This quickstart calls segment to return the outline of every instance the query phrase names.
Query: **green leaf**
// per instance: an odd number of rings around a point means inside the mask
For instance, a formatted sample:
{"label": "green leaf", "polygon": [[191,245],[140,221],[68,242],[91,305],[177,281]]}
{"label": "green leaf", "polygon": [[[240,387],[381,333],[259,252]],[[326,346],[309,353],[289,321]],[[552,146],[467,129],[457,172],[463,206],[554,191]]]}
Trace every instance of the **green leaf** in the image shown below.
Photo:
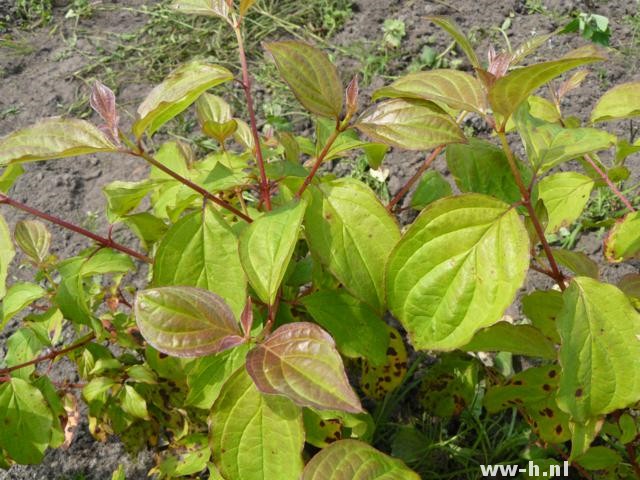
{"label": "green leaf", "polygon": [[0,193],[8,193],[11,188],[20,176],[25,173],[24,167],[20,164],[11,164],[5,168],[0,177]]}
{"label": "green leaf", "polygon": [[[6,343],[7,351],[4,361],[7,367],[17,366],[34,359],[44,347],[51,345],[47,337],[38,333],[38,324],[30,324],[27,326],[19,329],[10,336]],[[28,365],[11,372],[11,376],[28,380],[30,376],[35,370],[35,365]]]}
{"label": "green leaf", "polygon": [[175,70],[159,85],[154,88],[138,108],[138,119],[132,127],[134,133],[137,138],[141,137],[146,130],[150,137],[165,123],[183,111],[194,102],[203,93],[210,88],[233,79],[233,74],[228,70],[220,66],[197,60],[181,66]]}
{"label": "green leaf", "polygon": [[226,0],[174,0],[171,6],[173,9],[186,14],[191,14],[209,16],[216,16],[227,20],[229,17],[229,8]]}
{"label": "green leaf", "polygon": [[480,82],[469,74],[456,70],[440,69],[413,73],[403,76],[390,85],[377,90],[372,96],[372,100],[377,100],[381,98],[399,98],[420,99],[446,105],[451,108],[484,114],[487,110],[485,93]]}
{"label": "green leaf", "polygon": [[457,24],[448,18],[437,16],[430,16],[425,18],[431,21],[447,32],[457,42],[459,47],[465,54],[474,68],[480,68],[482,67],[469,40],[460,29]]}
{"label": "green leaf", "polygon": [[12,285],[7,291],[1,306],[2,317],[0,323],[0,332],[9,320],[16,314],[25,308],[33,302],[43,297],[47,293],[44,289],[36,284],[19,282]]}
{"label": "green leaf", "polygon": [[[335,340],[339,350],[343,355],[353,358],[367,358],[377,365],[385,362],[389,341],[384,322],[371,309],[354,297],[345,292],[337,291],[319,291],[309,295],[303,296],[300,300],[316,322],[329,332]],[[358,334],[354,335],[357,330]]]}
{"label": "green leaf", "polygon": [[505,121],[518,107],[524,101],[537,89],[568,70],[587,64],[604,60],[602,56],[593,56],[593,52],[586,52],[584,57],[577,56],[535,64],[515,70],[496,80],[489,92],[489,100],[494,112],[503,116]]}
{"label": "green leaf", "polygon": [[617,263],[628,259],[637,258],[640,253],[640,212],[632,212],[627,214],[624,218],[616,222],[605,241],[604,249],[607,260]]}
{"label": "green leaf", "polygon": [[159,241],[164,236],[167,231],[168,227],[162,220],[147,212],[140,213],[123,216],[122,220],[139,239],[143,248],[149,250],[153,244]]}
{"label": "green leaf", "polygon": [[22,464],[36,464],[40,462],[49,443],[53,421],[52,414],[42,393],[35,387],[20,378],[12,378],[11,380],[0,384],[0,432],[0,447],[6,450],[15,461]]}
{"label": "green leaf", "polygon": [[311,251],[321,262],[345,287],[351,294],[363,301],[377,313],[382,313],[385,304],[384,281],[384,265],[392,249],[400,238],[399,228],[394,218],[386,211],[369,187],[353,179],[344,178],[320,184],[318,188],[310,187],[312,202],[307,209],[304,225],[305,233]]}
{"label": "green leaf", "polygon": [[530,116],[528,105],[524,104],[513,116],[526,148],[527,154],[533,168],[543,173],[560,164],[593,152],[608,149],[616,144],[617,140],[616,136],[602,130],[591,128],[565,128],[555,123],[548,123]]}
{"label": "green leaf", "polygon": [[569,425],[569,416],[558,408],[555,397],[561,369],[558,365],[548,365],[528,369],[515,375],[503,385],[489,388],[484,398],[484,404],[488,412],[492,413],[517,406],[525,411],[534,427],[534,431],[542,440],[555,444],[560,444],[572,437]]}
{"label": "green leaf", "polygon": [[18,247],[28,256],[37,263],[44,262],[49,253],[51,241],[51,234],[42,222],[35,220],[26,220],[17,222],[14,232],[14,239]]}
{"label": "green leaf", "polygon": [[619,453],[611,449],[604,446],[596,446],[590,448],[584,453],[573,458],[573,462],[578,464],[585,469],[590,471],[606,469],[619,466],[623,460]]}
{"label": "green leaf", "polygon": [[272,42],[265,45],[266,50],[272,55],[281,76],[289,86],[298,100],[306,109],[315,114],[325,117],[339,119],[343,108],[343,88],[336,68],[324,52],[306,43],[297,41]]}
{"label": "green leaf", "polygon": [[0,166],[6,166],[11,164],[41,160],[56,159],[98,152],[114,152],[118,149],[104,133],[91,124],[83,120],[55,118],[47,119],[0,139]]}
{"label": "green leaf", "polygon": [[223,98],[218,96],[207,93],[203,93],[198,99],[195,104],[198,120],[201,126],[210,121],[221,123],[226,122],[232,119],[231,107]]}
{"label": "green leaf", "polygon": [[145,399],[130,385],[124,385],[124,388],[120,392],[121,407],[124,412],[135,418],[139,418],[145,420],[150,420]]}
{"label": "green leaf", "polygon": [[526,230],[515,209],[496,199],[477,193],[441,199],[427,207],[409,228],[392,253],[387,265],[386,285],[389,308],[407,330],[412,343],[416,349],[452,350],[468,344],[476,331],[496,323],[513,300],[517,291],[523,283],[529,264],[529,242]]}
{"label": "green leaf", "polygon": [[[503,150],[487,141],[473,138],[469,140],[469,144],[457,144],[449,145],[446,150],[446,157],[447,165],[452,174],[457,185],[462,192],[474,192],[494,196],[510,204],[517,202],[521,199],[521,194],[511,171],[509,163]],[[532,176],[519,161],[518,165],[525,182]]]}
{"label": "green leaf", "polygon": [[237,480],[298,480],[303,469],[302,452],[304,445],[304,431],[301,411],[291,400],[281,396],[263,395],[256,387],[244,368],[239,368],[225,384],[213,408],[209,418],[210,432],[210,445],[216,465],[225,478]]}
{"label": "green leaf", "polygon": [[393,99],[381,102],[368,108],[360,117],[355,125],[357,129],[375,140],[389,145],[411,150],[427,150],[443,144],[466,142],[465,136],[453,118],[432,104],[419,100]]}
{"label": "green leaf", "polygon": [[423,176],[417,186],[411,200],[411,207],[417,210],[421,210],[438,199],[452,195],[452,190],[451,186],[439,172],[432,170],[428,170]]}
{"label": "green leaf", "polygon": [[601,283],[588,277],[575,277],[563,295],[564,307],[558,319],[558,327],[561,338],[560,361],[563,369],[557,401],[561,409],[569,413],[576,422],[583,422],[591,418],[625,408],[640,400],[640,367],[637,363],[629,360],[640,356],[640,315],[633,307],[624,293],[614,286]]}
{"label": "green leaf", "polygon": [[534,327],[529,325],[516,325],[506,322],[500,322],[485,329],[478,331],[470,342],[462,348],[465,351],[491,351],[496,352],[505,351],[520,355],[524,355],[549,359],[556,359],[556,350],[554,345],[541,331]]}
{"label": "green leaf", "polygon": [[353,413],[362,413],[362,407],[358,398],[349,383],[341,357],[335,348],[335,344],[331,336],[315,324],[304,322],[295,322],[281,326],[263,342],[250,351],[247,357],[246,368],[258,388],[264,393],[284,395],[301,406],[323,409],[342,410]]}
{"label": "green leaf", "polygon": [[181,357],[194,357],[217,353],[243,343],[242,333],[232,312],[222,298],[211,292],[197,288],[174,286],[143,290],[137,294],[135,304],[135,317],[141,334],[156,349],[166,354]]}
{"label": "green leaf", "polygon": [[539,198],[542,199],[548,213],[548,223],[544,233],[554,233],[562,227],[568,227],[579,218],[587,204],[594,184],[593,180],[586,176],[575,172],[561,172],[543,178],[537,185]]}
{"label": "green leaf", "polygon": [[635,117],[640,115],[640,99],[638,93],[640,90],[640,82],[631,82],[618,85],[607,91],[600,99],[594,108],[591,114],[591,123]]}
{"label": "green leaf", "polygon": [[15,251],[8,226],[3,216],[0,214],[0,299],[4,298],[6,291],[6,281],[8,274],[8,268],[15,255]]}
{"label": "green leaf", "polygon": [[103,192],[107,200],[107,217],[111,223],[117,222],[121,217],[137,207],[147,194],[157,186],[157,182],[150,180],[145,180],[138,182],[131,182],[115,181],[110,183],[104,187]]}
{"label": "green leaf", "polygon": [[586,276],[591,277],[597,280],[599,277],[599,268],[597,263],[584,253],[582,252],[558,248],[553,248],[552,251],[554,257],[559,264],[567,268],[578,276]]}
{"label": "green leaf", "polygon": [[215,355],[203,357],[199,359],[197,364],[191,369],[187,377],[187,381],[189,390],[186,401],[186,405],[192,406],[201,409],[210,410],[218,397],[225,383],[231,376],[235,372],[244,365],[248,350],[247,346],[240,346],[238,347]]}
{"label": "green leaf", "polygon": [[260,217],[244,229],[239,239],[239,249],[241,261],[250,283],[261,300],[269,305],[273,305],[296,245],[307,204],[306,199],[295,200]]}
{"label": "green leaf", "polygon": [[316,454],[306,466],[300,480],[419,480],[420,478],[416,473],[407,468],[402,461],[388,456],[365,443],[357,440],[343,440],[333,443]]}
{"label": "green leaf", "polygon": [[155,286],[183,285],[197,287],[212,291],[221,296],[230,307],[233,312],[238,318],[246,302],[246,278],[240,262],[237,238],[231,228],[216,210],[209,206],[205,210],[188,215],[171,227],[159,245],[155,258],[153,270]]}

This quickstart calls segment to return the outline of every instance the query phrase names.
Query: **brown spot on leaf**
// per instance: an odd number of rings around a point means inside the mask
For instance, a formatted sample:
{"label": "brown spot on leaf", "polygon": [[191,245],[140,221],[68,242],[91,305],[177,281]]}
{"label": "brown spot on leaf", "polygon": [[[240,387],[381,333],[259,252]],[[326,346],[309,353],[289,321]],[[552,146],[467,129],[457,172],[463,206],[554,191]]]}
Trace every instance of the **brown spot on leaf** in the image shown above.
{"label": "brown spot on leaf", "polygon": [[582,388],[578,388],[575,392],[575,397],[578,398],[582,396],[583,394],[583,390]]}
{"label": "brown spot on leaf", "polygon": [[557,371],[555,370],[550,370],[548,374],[548,375],[550,378],[554,378],[557,374]]}
{"label": "brown spot on leaf", "polygon": [[388,347],[387,352],[386,352],[388,356],[397,356],[397,352],[392,346]]}
{"label": "brown spot on leaf", "polygon": [[560,435],[563,431],[563,429],[561,425],[557,425],[555,428],[555,430],[556,434]]}
{"label": "brown spot on leaf", "polygon": [[542,389],[543,387],[543,390],[547,392],[551,391],[551,386],[548,384],[543,384]]}

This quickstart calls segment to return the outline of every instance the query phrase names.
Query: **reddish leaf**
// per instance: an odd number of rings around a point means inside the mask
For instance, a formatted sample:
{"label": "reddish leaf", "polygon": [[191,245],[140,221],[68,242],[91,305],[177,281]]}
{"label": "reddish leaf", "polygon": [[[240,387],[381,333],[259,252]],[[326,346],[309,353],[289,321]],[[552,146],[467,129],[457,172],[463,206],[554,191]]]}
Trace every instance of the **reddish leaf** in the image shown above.
{"label": "reddish leaf", "polygon": [[90,104],[93,110],[96,111],[105,122],[106,126],[105,131],[115,143],[118,143],[118,128],[119,118],[116,107],[116,100],[114,92],[106,86],[97,80],[93,86],[90,98]]}
{"label": "reddish leaf", "polygon": [[304,322],[285,324],[276,330],[267,340],[252,350],[247,357],[246,367],[258,388],[264,393],[285,395],[301,406],[323,409],[343,410],[348,412],[359,413],[363,411],[359,399],[349,384],[341,358],[330,335],[315,324]]}

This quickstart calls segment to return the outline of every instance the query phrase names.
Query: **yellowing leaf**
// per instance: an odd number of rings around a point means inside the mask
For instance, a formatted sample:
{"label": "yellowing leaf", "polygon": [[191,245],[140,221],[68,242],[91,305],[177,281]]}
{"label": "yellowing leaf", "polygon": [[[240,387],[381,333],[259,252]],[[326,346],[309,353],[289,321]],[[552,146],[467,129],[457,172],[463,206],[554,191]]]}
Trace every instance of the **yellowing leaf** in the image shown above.
{"label": "yellowing leaf", "polygon": [[389,308],[407,330],[410,340],[416,349],[454,350],[468,343],[476,331],[498,322],[523,283],[529,264],[529,240],[524,224],[513,207],[491,197],[477,194],[468,194],[456,197],[448,197],[435,202],[426,208],[409,228],[392,253],[387,265],[386,285]]}
{"label": "yellowing leaf", "polygon": [[637,258],[640,253],[640,212],[633,212],[628,214],[621,220],[617,222],[611,230],[605,242],[605,256],[611,262],[619,262],[633,258]]}
{"label": "yellowing leaf", "polygon": [[640,364],[629,359],[640,358],[640,316],[624,293],[614,286],[602,283],[587,277],[575,277],[563,294],[564,307],[557,321],[561,338],[560,361],[562,372],[557,399],[558,405],[578,423],[632,405],[640,400]]}
{"label": "yellowing leaf", "polygon": [[0,299],[4,298],[6,291],[6,281],[8,274],[8,267],[15,255],[15,250],[9,229],[3,216],[0,214]]}
{"label": "yellowing leaf", "polygon": [[17,223],[14,232],[14,238],[17,245],[23,252],[33,260],[40,263],[44,261],[49,253],[51,238],[51,234],[42,222],[35,220],[25,220]]}
{"label": "yellowing leaf", "polygon": [[228,19],[229,13],[229,8],[226,0],[176,0],[172,3],[171,7],[180,12],[188,14],[211,16],[216,16],[224,19]]}
{"label": "yellowing leaf", "polygon": [[146,130],[149,136],[153,135],[163,124],[180,113],[197,100],[200,95],[210,88],[233,79],[233,74],[228,70],[220,66],[197,60],[181,66],[175,70],[159,85],[154,88],[138,108],[138,119],[133,126],[133,132],[139,139]]}
{"label": "yellowing leaf", "polygon": [[588,202],[594,182],[590,177],[574,172],[561,172],[543,178],[538,184],[539,196],[543,201],[548,213],[548,222],[545,232],[550,233],[557,232],[562,226],[567,227],[578,219]]}
{"label": "yellowing leaf", "polygon": [[427,150],[443,144],[466,142],[465,136],[453,118],[432,104],[419,100],[392,99],[384,101],[367,109],[358,120],[355,127],[377,141],[390,145],[410,150]]}
{"label": "yellowing leaf", "polygon": [[384,330],[389,337],[388,346],[385,353],[385,362],[382,364],[377,364],[368,359],[363,360],[362,376],[360,383],[363,390],[370,398],[381,400],[389,393],[398,388],[402,383],[407,372],[408,366],[407,364],[408,360],[407,351],[400,334],[395,328],[385,325]]}
{"label": "yellowing leaf", "polygon": [[99,152],[113,152],[118,149],[104,133],[88,122],[75,119],[64,119],[56,117],[43,120],[31,126],[8,135],[0,140],[0,166],[6,166],[10,164],[42,160],[56,159]]}
{"label": "yellowing leaf", "polygon": [[618,85],[607,91],[600,99],[594,108],[591,114],[591,123],[635,117],[640,115],[640,82],[631,82]]}
{"label": "yellowing leaf", "polygon": [[372,99],[375,100],[386,97],[395,98],[408,98],[419,99],[441,103],[455,109],[481,113],[486,113],[486,96],[481,84],[469,74],[456,70],[439,69],[408,74],[400,78],[393,83],[374,92]]}

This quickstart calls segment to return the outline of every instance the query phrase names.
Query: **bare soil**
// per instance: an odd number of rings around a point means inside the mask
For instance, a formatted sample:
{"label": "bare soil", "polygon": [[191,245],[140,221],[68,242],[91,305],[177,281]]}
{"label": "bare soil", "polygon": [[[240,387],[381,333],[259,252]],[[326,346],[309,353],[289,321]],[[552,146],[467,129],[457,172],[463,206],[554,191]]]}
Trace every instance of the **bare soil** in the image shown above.
{"label": "bare soil", "polygon": [[[456,20],[464,30],[474,32],[479,52],[486,52],[489,45],[503,46],[503,38],[491,27],[499,27],[506,18],[511,18],[511,26],[507,32],[512,45],[517,45],[534,34],[548,33],[566,24],[571,11],[592,11],[609,17],[613,28],[611,60],[601,67],[597,67],[580,88],[571,93],[565,101],[567,111],[585,120],[596,100],[609,87],[619,83],[640,79],[639,64],[640,52],[632,49],[635,40],[633,30],[625,17],[639,14],[637,2],[624,0],[596,1],[547,0],[540,2],[546,9],[546,13],[531,13],[524,0],[493,1],[487,0],[354,0],[353,15],[335,39],[337,45],[347,46],[360,42],[380,42],[384,19],[399,19],[405,22],[407,35],[403,42],[403,57],[388,65],[389,75],[402,73],[429,39],[437,51],[443,51],[451,41],[423,17],[430,15],[446,15]],[[40,118],[62,114],[67,106],[75,101],[79,90],[86,92],[89,88],[73,76],[87,60],[79,51],[90,51],[97,47],[91,38],[107,32],[132,32],[141,26],[146,17],[116,8],[98,12],[90,18],[81,20],[78,28],[69,20],[62,19],[62,7],[56,10],[55,31],[50,25],[30,32],[13,27],[3,35],[23,43],[27,50],[21,51],[0,47],[0,136],[30,124]],[[26,173],[13,188],[12,194],[16,199],[79,224],[87,224],[93,212],[104,218],[103,186],[113,180],[130,180],[143,177],[147,168],[137,160],[115,155],[104,155],[28,164]],[[82,424],[75,441],[68,451],[50,451],[40,466],[15,466],[7,472],[0,472],[0,480],[16,479],[109,479],[119,464],[123,464],[129,480],[144,479],[152,461],[152,452],[144,452],[137,458],[130,458],[115,439],[103,445],[92,440],[86,425]],[[393,195],[417,169],[425,154],[393,150],[384,166],[390,170],[389,188]],[[54,228],[53,251],[64,259],[88,245],[85,239]],[[118,93],[119,103],[134,111],[133,105],[143,98],[151,86],[138,84],[121,85]],[[556,55],[584,43],[576,34],[554,38],[540,52],[541,57]],[[578,248],[589,254],[601,255],[601,240],[595,233],[581,237]],[[602,262],[604,279],[612,280],[637,269],[632,266],[612,266]],[[342,65],[345,79],[362,67],[355,60],[345,60]],[[123,7],[144,5],[144,0],[102,0],[110,5]],[[12,0],[0,0],[0,18],[13,15],[14,6]],[[2,213],[11,224],[25,217],[22,213],[2,207]],[[637,154],[628,161],[634,180],[640,178]],[[385,83],[385,79],[375,79],[366,90],[367,95]],[[533,275],[529,287],[545,285],[545,280]],[[95,226],[96,231],[105,234],[106,225],[101,219]],[[628,135],[628,124],[621,123],[616,133]],[[441,157],[436,163],[436,168],[447,174],[444,162]],[[15,268],[10,283],[26,274]],[[72,44],[73,32],[78,33],[76,45]],[[16,113],[5,113],[16,107]]]}

